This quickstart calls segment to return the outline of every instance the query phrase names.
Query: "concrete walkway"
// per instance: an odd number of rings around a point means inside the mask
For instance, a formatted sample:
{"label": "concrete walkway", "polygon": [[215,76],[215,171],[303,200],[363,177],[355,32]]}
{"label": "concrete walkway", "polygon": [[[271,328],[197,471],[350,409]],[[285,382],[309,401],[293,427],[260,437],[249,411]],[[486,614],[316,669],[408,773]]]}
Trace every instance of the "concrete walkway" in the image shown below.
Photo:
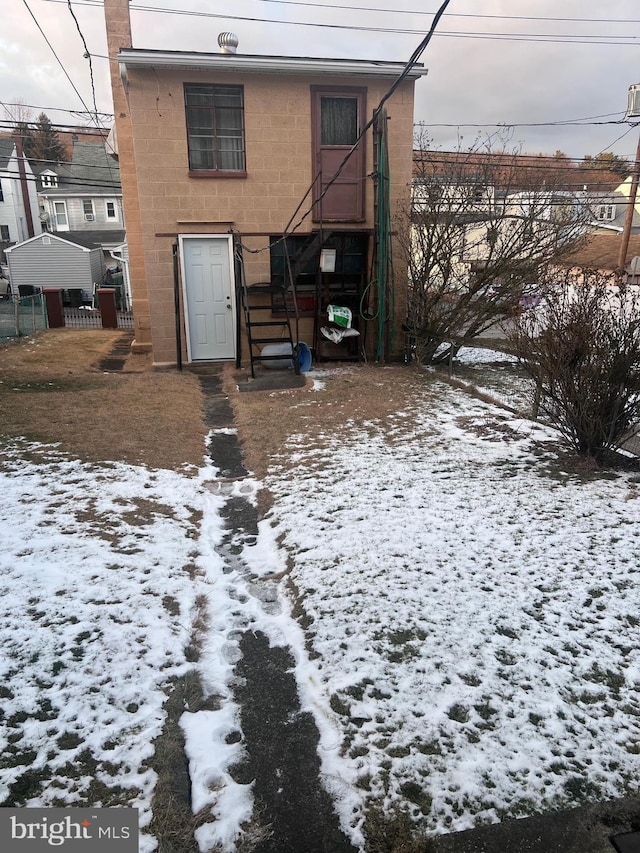
{"label": "concrete walkway", "polygon": [[[242,657],[236,665],[236,698],[241,710],[241,722],[246,760],[230,772],[239,783],[252,783],[255,802],[254,819],[263,831],[263,837],[251,848],[256,853],[356,853],[340,828],[332,801],[320,782],[319,735],[312,714],[301,712],[294,672],[294,661],[287,649],[271,647],[266,636],[249,628],[238,638]],[[240,480],[248,476],[237,435],[226,430],[233,425],[233,413],[228,399],[222,389],[222,369],[215,366],[196,370],[204,397],[205,424],[212,432],[209,448],[212,462],[218,469],[221,480]],[[241,555],[244,545],[255,543],[258,533],[258,511],[248,499],[234,495],[228,497],[222,515],[226,522],[226,530],[218,550],[232,569],[244,572]],[[276,605],[277,591],[274,583],[251,577],[251,586],[266,608]],[[264,391],[279,386],[271,372],[267,374]]]}

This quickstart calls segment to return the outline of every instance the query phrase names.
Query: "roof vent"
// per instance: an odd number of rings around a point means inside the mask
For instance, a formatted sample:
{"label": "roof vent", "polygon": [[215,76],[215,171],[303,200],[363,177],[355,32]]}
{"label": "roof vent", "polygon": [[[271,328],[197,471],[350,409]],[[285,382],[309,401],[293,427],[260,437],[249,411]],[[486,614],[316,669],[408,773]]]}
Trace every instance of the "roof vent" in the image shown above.
{"label": "roof vent", "polygon": [[229,54],[235,54],[236,52],[239,41],[238,36],[231,32],[224,32],[219,34],[218,39],[218,44],[222,53]]}

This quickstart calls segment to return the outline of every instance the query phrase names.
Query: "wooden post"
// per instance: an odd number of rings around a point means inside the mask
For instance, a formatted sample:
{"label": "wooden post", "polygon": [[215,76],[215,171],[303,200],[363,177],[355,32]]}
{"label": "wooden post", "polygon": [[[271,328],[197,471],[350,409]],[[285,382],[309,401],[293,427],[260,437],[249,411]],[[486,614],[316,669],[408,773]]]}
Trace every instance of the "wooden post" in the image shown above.
{"label": "wooden post", "polygon": [[48,328],[60,328],[65,326],[65,322],[62,299],[62,290],[59,288],[44,288],[42,292],[45,300]]}
{"label": "wooden post", "polygon": [[97,290],[98,300],[98,305],[101,313],[102,323],[102,328],[118,329],[118,322],[116,308],[116,297],[114,288],[100,288]]}

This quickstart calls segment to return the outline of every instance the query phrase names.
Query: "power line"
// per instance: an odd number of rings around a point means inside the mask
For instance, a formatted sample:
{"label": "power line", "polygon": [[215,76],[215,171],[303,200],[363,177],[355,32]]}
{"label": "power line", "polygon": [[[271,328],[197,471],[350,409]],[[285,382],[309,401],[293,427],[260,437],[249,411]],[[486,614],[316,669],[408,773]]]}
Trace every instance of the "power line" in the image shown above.
{"label": "power line", "polygon": [[[115,164],[111,165],[107,163],[104,165],[86,163],[74,161],[60,161],[48,159],[37,159],[27,157],[26,159],[33,163],[47,165],[62,167],[65,169],[85,169],[89,168],[93,171],[104,169],[109,170],[112,175]],[[71,179],[73,176],[61,175],[61,180]]]}
{"label": "power line", "polygon": [[[84,134],[92,136],[100,136],[105,137],[109,134],[110,129],[105,127],[79,126],[73,126],[51,123],[51,127],[58,133]],[[0,130],[15,131],[17,120],[13,118],[13,121],[0,119]],[[37,128],[37,121],[30,121],[24,122],[20,121],[20,124],[24,124],[28,128],[33,130]]]}
{"label": "power line", "polygon": [[[9,102],[0,102],[7,110],[11,107],[22,108],[44,111],[48,110],[52,111],[68,113],[72,115],[80,115],[81,111],[51,106],[45,107],[17,102],[13,103]],[[104,112],[98,112],[98,115],[108,119],[113,118],[113,114]],[[93,115],[92,111],[91,113],[86,113],[89,115]]]}
{"label": "power line", "polygon": [[[508,15],[472,13],[447,12],[442,17],[453,18],[461,18],[534,21],[562,23],[580,23],[635,24],[640,23],[640,19],[622,18],[597,18]],[[360,12],[364,11],[417,16],[425,16],[432,17],[436,12],[423,10],[407,9],[398,9],[364,6],[356,6],[344,4],[303,2],[303,0],[260,0],[258,2],[314,8],[324,8]],[[98,7],[103,7],[102,0],[74,0],[75,4]],[[173,11],[180,12],[180,10],[167,10],[156,7],[147,7],[154,11]],[[68,0],[47,0],[45,2],[66,3]],[[190,10],[182,10],[181,14],[190,14]],[[132,4],[131,9],[139,9],[143,8]]]}
{"label": "power line", "polygon": [[[372,118],[364,125],[351,148],[347,153],[332,177],[327,183],[325,188],[311,206],[302,216],[290,233],[296,231],[313,211],[335,182],[354,153],[367,132],[377,120],[382,111],[385,104],[409,74],[429,44],[446,9],[449,4],[450,0],[444,0],[433,19],[430,28],[410,57],[399,76],[394,81],[382,97],[373,112]],[[285,235],[288,230],[300,207],[299,205],[285,229]]]}
{"label": "power line", "polygon": [[56,52],[37,19],[28,4],[27,0],[23,0],[23,4],[24,4],[37,27],[54,56],[82,104],[89,113],[90,111],[81,95]]}
{"label": "power line", "polygon": [[[417,35],[421,35],[424,30],[394,27],[382,27],[314,22],[308,22],[226,14],[191,10],[163,8],[131,4],[130,10],[156,13],[250,22],[254,23],[283,25],[352,31]],[[439,31],[437,35],[444,38],[456,38],[524,42],[579,44],[619,46],[638,45],[640,37],[631,35],[611,36],[596,35],[592,36],[581,36],[550,34],[466,32],[461,31],[457,32]],[[87,0],[77,0],[78,5],[100,6]],[[47,0],[47,2],[67,2],[67,0]],[[353,11],[359,11],[354,6]]]}
{"label": "power line", "polygon": [[[56,190],[61,191],[67,188],[84,187],[92,189],[107,189],[116,194],[119,194],[121,190],[121,184],[118,182],[110,183],[97,180],[85,180],[73,178],[68,178],[64,176],[57,187],[43,187],[41,191],[43,194],[47,194],[47,190]],[[16,170],[3,170],[2,175],[19,179],[20,173]],[[34,174],[33,176],[26,175],[26,179],[33,183],[37,183],[40,177]]]}
{"label": "power line", "polygon": [[440,123],[429,121],[419,121],[414,123],[414,127],[465,128],[469,127],[478,128],[502,128],[506,129],[520,127],[556,127],[560,126],[571,127],[602,126],[626,124],[636,128],[637,124],[624,119],[619,120],[603,121],[569,120],[562,120],[543,122],[530,122],[526,123],[518,122],[478,123]]}
{"label": "power line", "polygon": [[[428,148],[416,148],[413,153],[415,162],[450,162],[454,159],[459,164],[501,163],[507,165],[522,163],[529,169],[528,161],[533,161],[531,165],[540,167],[546,164],[553,164],[554,168],[570,169],[577,168],[576,164],[593,162],[595,157],[589,155],[582,157],[557,156],[550,154],[533,154],[504,151],[458,150],[444,150]],[[614,155],[617,161],[631,159]]]}
{"label": "power line", "polygon": [[88,60],[92,93],[94,109],[97,123],[97,116],[98,112],[96,100],[96,94],[92,60],[86,41],[81,29],[78,21],[71,4],[71,0],[67,0],[69,11],[74,21],[84,47],[84,57]]}
{"label": "power line", "polygon": [[[604,19],[561,17],[525,16],[521,15],[499,15],[447,12],[442,17],[451,17],[485,19],[518,20],[554,22],[605,23],[621,24],[640,23],[640,19]],[[285,5],[346,10],[358,12],[365,11],[390,13],[395,15],[400,14],[433,16],[434,12],[405,9],[390,9],[375,7],[303,2],[299,0],[259,0],[259,2]]]}

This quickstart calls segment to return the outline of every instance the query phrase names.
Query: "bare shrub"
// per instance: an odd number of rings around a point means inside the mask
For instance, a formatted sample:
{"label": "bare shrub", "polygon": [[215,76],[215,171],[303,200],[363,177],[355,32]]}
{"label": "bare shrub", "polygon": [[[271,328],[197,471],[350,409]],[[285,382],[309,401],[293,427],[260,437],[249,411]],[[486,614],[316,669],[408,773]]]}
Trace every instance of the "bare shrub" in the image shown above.
{"label": "bare shrub", "polygon": [[548,287],[543,301],[536,309],[525,312],[516,319],[510,339],[523,367],[535,381],[536,395],[535,407],[560,432],[568,446],[579,454],[601,460],[606,451],[619,448],[640,416],[640,294],[636,288],[617,283],[614,276],[595,271],[587,271],[581,274],[567,273],[561,281]]}
{"label": "bare shrub", "polygon": [[563,169],[533,166],[516,152],[509,152],[504,145],[492,149],[492,142],[468,151],[442,152],[431,150],[425,140],[418,140],[419,149],[414,154],[414,173],[411,209],[400,214],[397,230],[410,277],[406,330],[414,345],[416,359],[422,363],[446,361],[450,353],[516,312],[523,302],[536,295],[549,270],[582,239],[588,211],[574,190],[565,188],[567,179]]}

